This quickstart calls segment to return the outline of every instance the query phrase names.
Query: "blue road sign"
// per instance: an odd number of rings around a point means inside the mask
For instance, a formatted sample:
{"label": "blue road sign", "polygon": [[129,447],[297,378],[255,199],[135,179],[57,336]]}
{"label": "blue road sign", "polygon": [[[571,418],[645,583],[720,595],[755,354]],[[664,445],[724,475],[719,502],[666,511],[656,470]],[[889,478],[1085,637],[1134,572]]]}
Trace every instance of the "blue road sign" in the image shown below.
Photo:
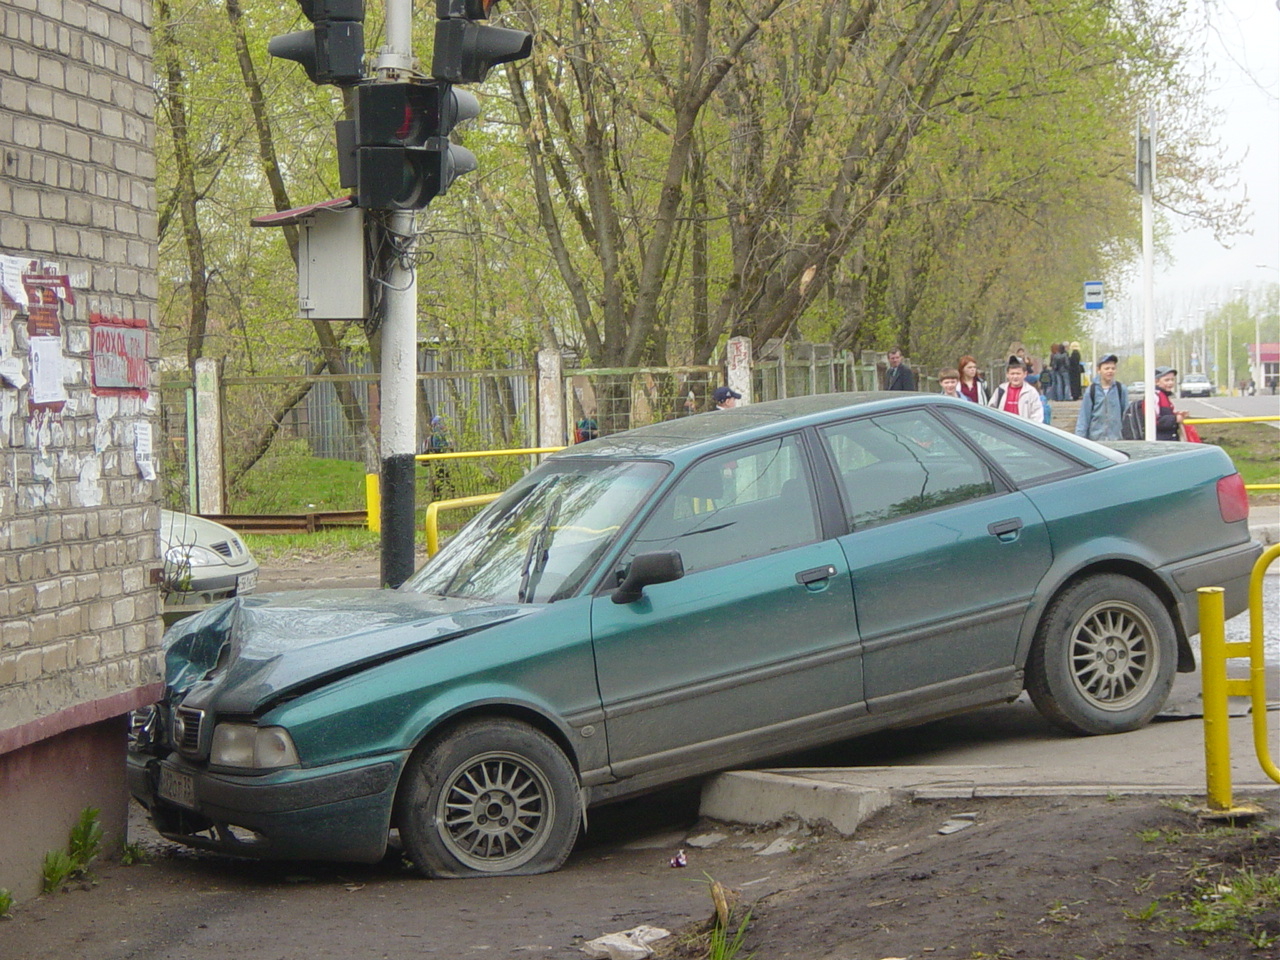
{"label": "blue road sign", "polygon": [[1084,283],[1084,308],[1087,310],[1100,310],[1104,308],[1103,289],[1103,285],[1101,281],[1088,281]]}

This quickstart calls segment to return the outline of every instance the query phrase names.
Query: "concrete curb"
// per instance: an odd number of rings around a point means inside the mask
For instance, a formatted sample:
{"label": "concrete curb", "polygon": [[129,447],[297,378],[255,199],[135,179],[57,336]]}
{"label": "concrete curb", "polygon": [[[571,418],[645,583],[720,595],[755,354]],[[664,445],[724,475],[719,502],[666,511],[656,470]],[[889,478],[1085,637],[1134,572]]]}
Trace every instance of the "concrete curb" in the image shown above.
{"label": "concrete curb", "polygon": [[826,820],[842,834],[851,835],[862,822],[892,802],[892,791],[883,788],[855,786],[765,771],[736,771],[716,776],[704,786],[701,799],[700,815],[715,819],[737,823],[768,824],[791,818],[812,821]]}
{"label": "concrete curb", "polygon": [[[911,767],[891,768],[883,767],[764,771],[733,771],[716,776],[704,785],[699,815],[726,822],[765,825],[792,818],[808,822],[825,821],[842,834],[852,836],[863,822],[895,801],[957,799],[1040,798],[1132,796],[1169,797],[1203,797],[1204,783],[1136,784],[1066,783],[1043,784],[979,782],[978,778],[1000,778],[1024,767],[949,768],[941,766],[930,768]],[[1267,782],[1238,786],[1237,794],[1268,794],[1280,791],[1280,784]],[[968,773],[976,779],[946,776]],[[933,773],[936,779],[915,780]],[[886,779],[889,783],[867,783]]]}

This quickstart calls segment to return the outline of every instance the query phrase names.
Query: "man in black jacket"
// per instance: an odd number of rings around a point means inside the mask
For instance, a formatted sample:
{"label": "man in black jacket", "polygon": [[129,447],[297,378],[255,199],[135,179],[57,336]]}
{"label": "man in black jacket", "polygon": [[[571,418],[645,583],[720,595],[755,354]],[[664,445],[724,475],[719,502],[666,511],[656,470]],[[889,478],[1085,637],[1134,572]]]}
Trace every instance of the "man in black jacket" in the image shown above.
{"label": "man in black jacket", "polygon": [[903,356],[900,348],[894,348],[888,354],[888,368],[886,374],[886,390],[893,391],[916,391],[915,377],[912,371],[903,361]]}

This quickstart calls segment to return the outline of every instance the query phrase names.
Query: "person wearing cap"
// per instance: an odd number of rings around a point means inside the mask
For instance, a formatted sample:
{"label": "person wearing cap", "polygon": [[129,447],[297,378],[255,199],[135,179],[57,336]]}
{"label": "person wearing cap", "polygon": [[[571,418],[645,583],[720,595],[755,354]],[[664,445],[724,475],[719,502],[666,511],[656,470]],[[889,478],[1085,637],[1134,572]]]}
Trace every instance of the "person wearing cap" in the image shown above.
{"label": "person wearing cap", "polygon": [[1180,439],[1179,430],[1186,413],[1175,409],[1173,403],[1173,393],[1177,386],[1177,370],[1168,366],[1160,366],[1155,369],[1155,381],[1157,408],[1155,424],[1157,441],[1176,441]]}
{"label": "person wearing cap", "polygon": [[886,375],[886,390],[893,391],[916,391],[916,386],[914,374],[910,367],[903,363],[903,355],[900,349],[895,347],[887,354],[888,364]]}
{"label": "person wearing cap", "polygon": [[742,398],[742,395],[727,386],[721,386],[716,388],[713,394],[713,400],[716,410],[732,409],[736,406],[736,402]]}
{"label": "person wearing cap", "polygon": [[988,406],[1032,422],[1044,423],[1044,409],[1040,396],[1035,387],[1026,383],[1026,368],[1018,355],[1010,355],[1006,371],[1006,382],[994,390]]}
{"label": "person wearing cap", "polygon": [[1123,384],[1115,379],[1118,360],[1116,354],[1107,354],[1099,359],[1097,367],[1098,376],[1084,393],[1074,431],[1076,435],[1097,441],[1122,440],[1122,417],[1128,402],[1127,391]]}

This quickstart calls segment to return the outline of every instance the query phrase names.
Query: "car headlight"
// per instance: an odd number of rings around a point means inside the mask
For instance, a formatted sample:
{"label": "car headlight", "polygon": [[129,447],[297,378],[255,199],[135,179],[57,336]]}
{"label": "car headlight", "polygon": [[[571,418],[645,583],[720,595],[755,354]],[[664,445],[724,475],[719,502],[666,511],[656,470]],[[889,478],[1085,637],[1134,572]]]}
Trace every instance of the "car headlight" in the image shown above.
{"label": "car headlight", "polygon": [[193,567],[217,565],[224,562],[224,558],[211,550],[197,545],[180,545],[171,546],[164,554],[165,562],[171,565],[181,567]]}
{"label": "car headlight", "polygon": [[211,765],[257,769],[271,769],[295,765],[299,762],[296,750],[288,731],[281,727],[258,727],[250,724],[236,723],[220,723],[214,729],[209,760]]}

